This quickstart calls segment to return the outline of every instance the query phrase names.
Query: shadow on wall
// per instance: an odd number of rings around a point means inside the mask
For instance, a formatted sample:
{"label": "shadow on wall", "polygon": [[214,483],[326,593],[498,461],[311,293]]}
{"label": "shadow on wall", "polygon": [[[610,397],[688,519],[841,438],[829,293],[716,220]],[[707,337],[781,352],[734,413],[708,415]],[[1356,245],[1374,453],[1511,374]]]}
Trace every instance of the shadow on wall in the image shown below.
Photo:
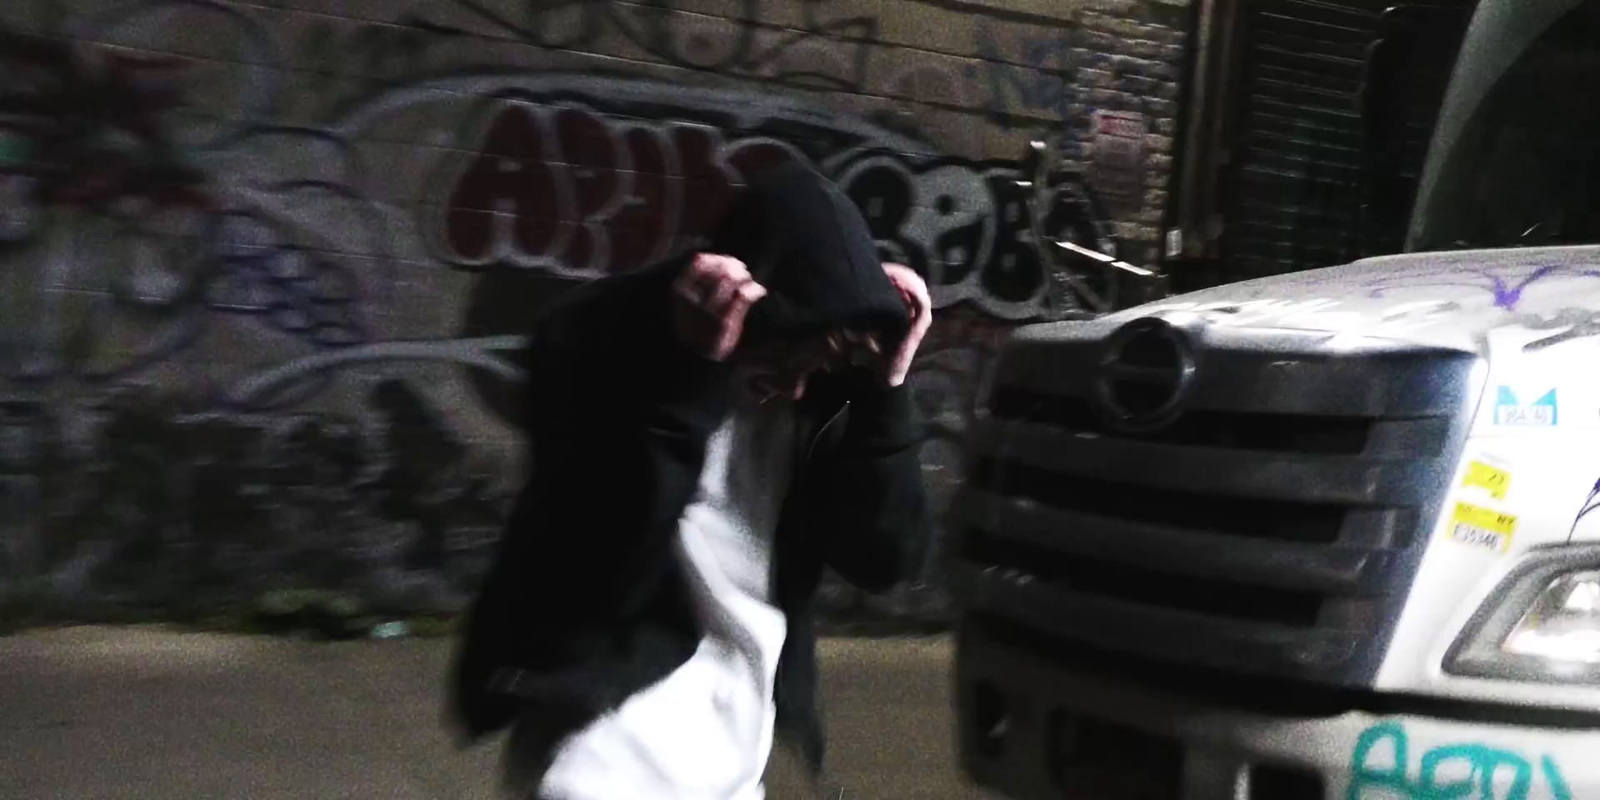
{"label": "shadow on wall", "polygon": [[113,612],[203,614],[246,604],[270,589],[311,588],[341,591],[364,599],[376,611],[457,610],[480,579],[507,505],[501,464],[475,463],[471,452],[407,383],[391,379],[375,384],[364,399],[371,414],[366,420],[296,414],[255,415],[186,410],[181,399],[144,387],[125,387],[63,410],[25,402],[6,403],[0,427],[0,507],[6,510],[0,533],[10,603],[56,614],[96,617]]}
{"label": "shadow on wall", "polygon": [[[206,404],[146,385],[126,384],[63,406],[12,399],[0,408],[0,610],[85,619],[133,613],[195,617],[252,604],[266,593],[287,588],[325,590],[357,598],[372,612],[397,614],[459,611],[485,572],[515,489],[515,464],[497,460],[456,437],[447,418],[405,379],[383,379],[370,384],[360,415],[218,412]],[[960,439],[970,416],[971,382],[1007,327],[968,310],[941,317],[910,381],[930,433],[923,449],[924,470],[936,516],[943,517],[961,477]],[[892,595],[870,598],[831,578],[823,586],[819,609],[837,621],[855,624],[892,621],[939,625],[949,613],[938,547],[920,582]],[[516,408],[520,388],[483,376],[484,400],[497,408]]]}

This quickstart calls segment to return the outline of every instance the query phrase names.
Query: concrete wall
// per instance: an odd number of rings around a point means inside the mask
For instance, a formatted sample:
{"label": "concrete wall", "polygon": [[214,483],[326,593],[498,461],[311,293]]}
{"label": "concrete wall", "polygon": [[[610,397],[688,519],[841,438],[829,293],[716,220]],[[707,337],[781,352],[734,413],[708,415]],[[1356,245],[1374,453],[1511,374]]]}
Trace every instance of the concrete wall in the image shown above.
{"label": "concrete wall", "polygon": [[[111,609],[207,610],[283,587],[339,588],[386,607],[455,608],[473,588],[521,470],[521,445],[504,415],[530,380],[515,360],[518,328],[542,302],[580,281],[640,266],[703,230],[745,170],[781,159],[807,158],[826,168],[861,203],[888,255],[926,271],[941,312],[912,380],[934,425],[924,454],[928,479],[941,509],[960,478],[955,445],[986,348],[1004,328],[1039,316],[1046,276],[1026,243],[1027,222],[1010,181],[1029,130],[1063,131],[1068,162],[1051,223],[1110,227],[1125,259],[1153,259],[1166,197],[1187,11],[1183,0],[659,0],[641,3],[516,0],[6,0],[0,11],[0,603],[79,615]],[[893,614],[940,615],[937,556],[922,587],[883,601]],[[859,599],[833,586],[827,599],[843,609]]]}

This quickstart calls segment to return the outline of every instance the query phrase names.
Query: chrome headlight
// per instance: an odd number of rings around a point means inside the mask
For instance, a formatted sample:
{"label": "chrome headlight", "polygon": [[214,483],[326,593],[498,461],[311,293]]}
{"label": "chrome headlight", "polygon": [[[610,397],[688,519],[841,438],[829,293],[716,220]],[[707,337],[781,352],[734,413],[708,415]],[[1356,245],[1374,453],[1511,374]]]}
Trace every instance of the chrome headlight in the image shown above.
{"label": "chrome headlight", "polygon": [[1535,549],[1497,588],[1472,619],[1445,659],[1445,671],[1455,675],[1525,681],[1568,683],[1600,683],[1600,544]]}
{"label": "chrome headlight", "polygon": [[1586,664],[1600,664],[1600,571],[1587,571],[1558,577],[1548,585],[1534,605],[1507,638],[1502,647],[1506,652],[1517,655],[1542,657],[1550,660]]}

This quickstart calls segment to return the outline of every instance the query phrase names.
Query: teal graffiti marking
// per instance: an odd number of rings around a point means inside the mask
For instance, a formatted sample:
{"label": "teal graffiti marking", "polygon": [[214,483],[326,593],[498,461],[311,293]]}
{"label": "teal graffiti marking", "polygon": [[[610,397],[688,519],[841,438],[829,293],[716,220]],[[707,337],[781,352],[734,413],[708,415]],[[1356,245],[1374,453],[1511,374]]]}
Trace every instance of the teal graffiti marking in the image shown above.
{"label": "teal graffiti marking", "polygon": [[[1422,754],[1419,773],[1415,781],[1407,774],[1410,763],[1408,735],[1401,724],[1387,721],[1368,728],[1359,737],[1352,753],[1349,785],[1345,800],[1366,800],[1370,797],[1401,798],[1408,800],[1532,800],[1536,774],[1533,765],[1521,755],[1486,745],[1469,743],[1436,747]],[[1551,800],[1572,800],[1573,796],[1556,762],[1548,754],[1540,759],[1539,770]],[[1376,765],[1372,763],[1374,753],[1382,750],[1385,744],[1392,750],[1393,762]],[[1500,786],[1496,786],[1496,777],[1505,777]]]}

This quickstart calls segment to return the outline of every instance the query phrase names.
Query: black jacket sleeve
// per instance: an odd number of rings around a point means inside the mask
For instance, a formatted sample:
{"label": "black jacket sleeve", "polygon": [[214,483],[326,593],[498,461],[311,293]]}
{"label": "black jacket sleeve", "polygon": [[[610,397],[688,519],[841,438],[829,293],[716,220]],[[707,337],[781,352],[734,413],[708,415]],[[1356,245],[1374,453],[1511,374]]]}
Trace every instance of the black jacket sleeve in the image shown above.
{"label": "black jacket sleeve", "polygon": [[842,434],[814,456],[806,476],[808,531],[821,542],[825,562],[849,582],[867,591],[882,592],[917,576],[924,565],[931,526],[919,456],[922,431],[908,387],[874,388],[854,392],[844,418],[833,424],[843,424]]}
{"label": "black jacket sleeve", "polygon": [[726,366],[698,357],[672,335],[665,317],[669,296],[660,281],[639,281],[581,308],[581,313],[558,318],[544,331],[546,374],[533,376],[546,396],[532,441],[540,506],[532,515],[539,530],[508,531],[534,540],[540,572],[549,583],[561,586],[561,615],[581,625],[609,625],[637,612],[652,592],[670,558],[679,516],[696,489],[707,438],[727,413]]}
{"label": "black jacket sleeve", "polygon": [[699,358],[672,337],[663,317],[668,297],[662,281],[645,276],[596,286],[552,311],[535,325],[527,358],[531,383],[527,419],[533,474],[510,516],[493,567],[473,606],[454,664],[454,715],[472,737],[507,725],[513,708],[495,679],[506,668],[521,669],[516,694],[546,698],[572,697],[582,701],[581,714],[592,714],[619,700],[600,691],[614,684],[591,673],[620,645],[613,634],[630,617],[680,611],[660,607],[658,589],[670,577],[671,549],[679,515],[696,488],[706,439],[725,413],[724,366]]}

